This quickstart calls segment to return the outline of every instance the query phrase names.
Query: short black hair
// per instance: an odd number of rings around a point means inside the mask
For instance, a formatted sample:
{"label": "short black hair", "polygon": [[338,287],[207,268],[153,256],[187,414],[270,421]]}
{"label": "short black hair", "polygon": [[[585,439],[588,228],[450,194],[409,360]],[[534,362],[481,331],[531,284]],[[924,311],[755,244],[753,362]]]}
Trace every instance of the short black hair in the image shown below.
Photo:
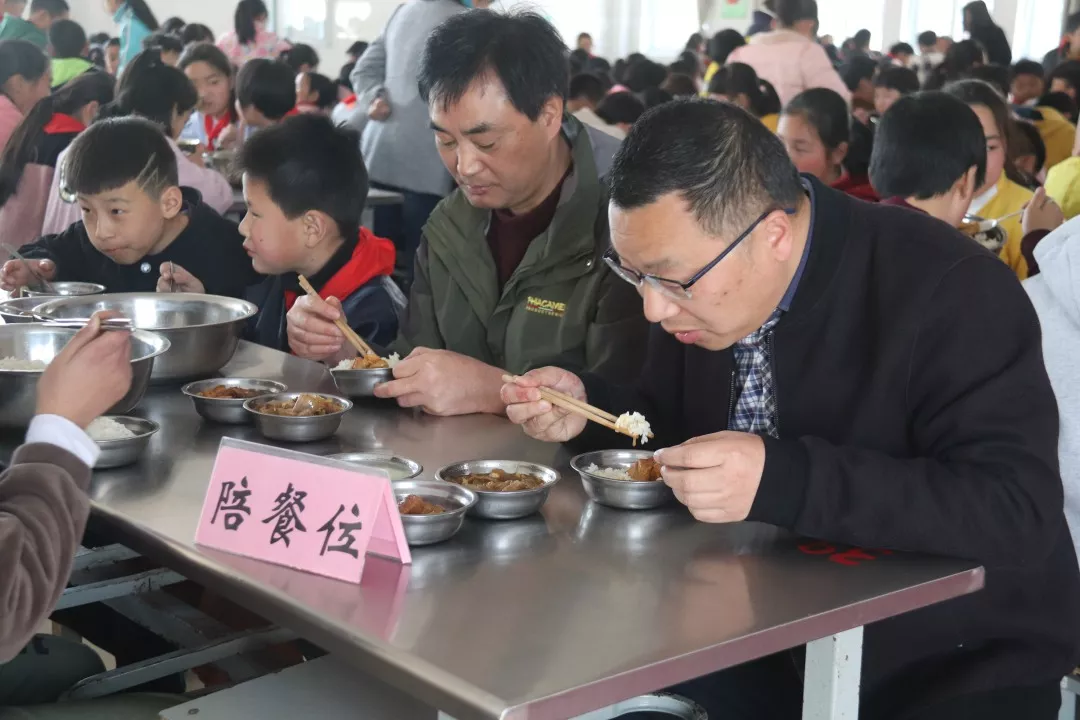
{"label": "short black hair", "polygon": [[568,97],[571,99],[584,98],[595,104],[599,104],[604,98],[606,91],[604,82],[596,76],[588,73],[581,73],[574,76],[570,81]]}
{"label": "short black hair", "polygon": [[225,53],[215,45],[208,43],[197,43],[185,48],[178,62],[178,67],[183,71],[196,62],[204,62],[226,77],[231,78],[234,72],[233,66]]}
{"label": "short black hair", "polygon": [[81,57],[88,44],[86,33],[79,23],[67,19],[54,22],[49,29],[48,38],[54,57],[60,59]]}
{"label": "short black hair", "polygon": [[283,63],[263,58],[256,58],[245,63],[238,73],[236,84],[237,98],[242,108],[254,107],[268,119],[278,121],[296,106],[295,74],[289,66]]}
{"label": "short black hair", "polygon": [[214,33],[208,26],[197,23],[192,23],[185,26],[181,34],[181,41],[185,46],[197,43],[215,43],[215,38]]}
{"label": "short black hair", "polygon": [[1068,94],[1061,92],[1056,92],[1052,93],[1047,93],[1040,97],[1036,103],[1036,107],[1046,107],[1054,109],[1061,113],[1065,117],[1075,123],[1078,115],[1078,105]]}
{"label": "short black hair", "polygon": [[106,48],[111,47],[120,47],[121,43],[119,38],[110,38],[107,42],[105,46]]}
{"label": "short black hair", "polygon": [[314,72],[308,72],[303,74],[308,80],[310,90],[317,94],[316,106],[320,109],[324,110],[331,109],[337,104],[337,84],[326,76],[322,74]]}
{"label": "short black hair", "polygon": [[846,100],[835,91],[827,88],[812,88],[799,94],[784,107],[782,113],[789,116],[798,116],[814,128],[825,146],[831,150],[838,148],[841,144],[851,142],[851,119]]}
{"label": "short black hair", "polygon": [[946,193],[972,167],[977,167],[976,188],[984,182],[987,162],[986,143],[981,124],[975,112],[959,98],[940,91],[930,91],[900,98],[879,120],[870,167],[871,183],[881,197],[911,197],[926,199]]}
{"label": "short black hair", "polygon": [[662,88],[649,88],[640,95],[646,109],[650,109],[662,104],[669,103],[675,99],[672,93]]}
{"label": "short black hair", "polygon": [[43,51],[34,44],[24,40],[0,40],[0,86],[6,84],[12,77],[17,76],[32,82],[37,81],[50,69],[50,61]]}
{"label": "short black hair", "polygon": [[1019,76],[1024,75],[1036,76],[1041,80],[1045,80],[1045,71],[1041,63],[1028,59],[1017,61],[1010,69],[1010,81]]}
{"label": "short black hair", "polygon": [[293,71],[294,75],[299,73],[305,64],[310,70],[315,70],[320,63],[320,57],[314,48],[306,44],[294,44],[287,50],[282,53],[280,60],[290,67]]}
{"label": "short black hair", "polygon": [[178,55],[182,53],[184,49],[184,45],[180,39],[173,35],[160,30],[152,33],[143,39],[142,45],[143,49],[153,49],[162,52],[171,52]]}
{"label": "short black hair", "polygon": [[890,48],[889,53],[890,55],[895,56],[901,54],[915,55],[914,48],[909,44],[905,42],[900,42],[895,44]]}
{"label": "short black hair", "polygon": [[933,31],[925,31],[918,34],[917,41],[920,47],[928,47],[936,45],[938,38],[937,34]]}
{"label": "short black hair", "polygon": [[1004,97],[1008,97],[1010,90],[1010,82],[1009,69],[1001,65],[993,64],[988,64],[972,68],[965,76],[966,79],[971,79],[980,80],[989,84],[993,87]]}
{"label": "short black hair", "polygon": [[874,81],[874,86],[894,90],[904,95],[911,94],[919,91],[920,87],[919,77],[916,72],[908,68],[893,66],[882,70]]}
{"label": "short black hair", "polygon": [[165,189],[179,185],[177,160],[160,126],[138,117],[121,117],[98,121],[80,134],[70,145],[64,160],[62,176],[65,190],[84,195],[95,195],[122,187],[133,181],[151,197],[158,198]]}
{"label": "short black hair", "polygon": [[658,88],[667,79],[668,71],[666,67],[653,61],[646,59],[629,65],[624,78],[624,83],[632,92],[643,93],[648,90]]}
{"label": "short black hair", "polygon": [[1080,12],[1075,12],[1067,16],[1065,27],[1065,34],[1071,34],[1080,28]]}
{"label": "short black hair", "polygon": [[242,147],[237,164],[244,174],[265,183],[271,199],[289,219],[295,219],[312,210],[323,212],[335,221],[343,238],[347,241],[357,237],[368,192],[368,175],[359,147],[359,138],[354,131],[336,127],[324,116],[300,114],[253,135]]}
{"label": "short black hair", "polygon": [[168,18],[161,23],[160,29],[164,32],[178,36],[182,33],[186,26],[186,22],[180,17],[173,16]]}
{"label": "short black hair", "polygon": [[547,20],[533,12],[504,14],[483,10],[473,10],[455,15],[439,26],[428,38],[421,58],[418,78],[420,96],[427,102],[436,102],[446,107],[459,101],[474,81],[489,73],[498,78],[514,108],[534,122],[546,103],[554,97],[565,101],[568,83],[566,48],[558,32]]}
{"label": "short black hair", "polygon": [[582,32],[577,36],[578,41],[585,38],[592,39],[592,36],[587,32]]}
{"label": "short black hair", "polygon": [[1034,123],[1023,120],[1016,120],[1013,124],[1017,141],[1017,146],[1013,156],[1018,157],[1030,154],[1034,156],[1036,161],[1035,175],[1036,175],[1045,167],[1047,155],[1046,145]]}
{"label": "short black hair", "polygon": [[138,115],[154,122],[166,131],[170,131],[174,115],[181,115],[193,109],[198,101],[198,95],[192,83],[181,70],[166,64],[162,61],[158,50],[144,50],[133,58],[124,69],[117,84],[117,95],[113,103],[99,109],[99,117],[116,117],[130,115]]}
{"label": "short black hair", "polygon": [[579,48],[570,52],[568,60],[570,75],[572,76],[583,71],[584,67],[590,56],[588,52]]}
{"label": "short black hair", "polygon": [[42,11],[46,12],[50,17],[55,18],[62,16],[70,12],[70,7],[66,0],[32,0],[30,7],[30,14]]}
{"label": "short black hair", "polygon": [[111,38],[110,34],[103,32],[99,32],[89,36],[88,40],[91,45],[99,45],[103,46],[107,44]]}
{"label": "short black hair", "polygon": [[644,103],[630,92],[618,92],[606,96],[599,105],[596,112],[598,116],[608,124],[613,125],[621,123],[633,124],[647,111]]}
{"label": "short black hair", "polygon": [[868,47],[872,37],[870,30],[866,29],[861,29],[854,35],[853,39],[857,48],[864,49]]}
{"label": "short black hair", "polygon": [[674,98],[683,97],[693,97],[699,95],[699,89],[694,79],[690,75],[684,74],[671,74],[664,82],[660,89],[670,93]]}
{"label": "short black hair", "polygon": [[774,0],[775,15],[781,27],[790,27],[799,21],[808,20],[818,21],[818,8],[815,0]]}
{"label": "short black hair", "polygon": [[340,86],[344,88],[349,92],[352,93],[354,89],[351,79],[351,75],[357,62],[348,61],[341,66],[336,82]]}
{"label": "short black hair", "polygon": [[874,79],[878,66],[877,62],[871,58],[864,55],[856,55],[851,57],[840,69],[840,74],[849,90],[854,91],[864,79],[870,81]]}
{"label": "short black hair", "polygon": [[365,41],[354,41],[349,47],[346,52],[347,55],[355,56],[358,58],[366,52],[369,46],[369,43]]}
{"label": "short black hair", "polygon": [[616,153],[609,176],[611,203],[618,208],[630,210],[649,205],[665,195],[676,194],[687,203],[702,228],[714,235],[737,232],[766,210],[795,208],[803,194],[802,182],[782,143],[770,130],[750,114],[730,104],[698,99],[673,101],[646,112],[635,125]]}
{"label": "short black hair", "polygon": [[1052,84],[1053,80],[1060,79],[1064,81],[1071,87],[1080,93],[1080,61],[1076,60],[1068,60],[1055,67],[1048,76],[1048,84]]}

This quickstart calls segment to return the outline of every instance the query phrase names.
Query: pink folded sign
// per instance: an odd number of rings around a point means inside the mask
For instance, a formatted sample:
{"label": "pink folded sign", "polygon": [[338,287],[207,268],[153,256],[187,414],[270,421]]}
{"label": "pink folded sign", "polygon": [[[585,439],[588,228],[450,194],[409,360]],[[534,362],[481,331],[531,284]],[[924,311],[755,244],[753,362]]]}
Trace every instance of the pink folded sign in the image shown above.
{"label": "pink folded sign", "polygon": [[379,470],[361,468],[316,456],[225,438],[219,448],[195,538],[196,544],[359,584],[368,552],[404,563],[412,562],[390,480]]}

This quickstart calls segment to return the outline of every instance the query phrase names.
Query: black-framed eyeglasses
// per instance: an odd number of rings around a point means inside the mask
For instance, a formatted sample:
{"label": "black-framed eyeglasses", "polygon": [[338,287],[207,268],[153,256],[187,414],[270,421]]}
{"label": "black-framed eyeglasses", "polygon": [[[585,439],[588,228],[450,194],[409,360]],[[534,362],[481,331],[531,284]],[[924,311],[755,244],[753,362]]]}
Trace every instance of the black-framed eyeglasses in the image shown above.
{"label": "black-framed eyeglasses", "polygon": [[[692,298],[691,288],[739,246],[743,240],[750,236],[757,226],[778,209],[773,208],[763,213],[713,260],[686,282],[682,282],[654,275],[641,273],[622,265],[621,260],[613,248],[608,248],[603,257],[604,261],[621,279],[635,286],[640,290],[643,284],[648,283],[651,287],[672,300],[687,300]],[[797,209],[784,209],[781,211],[788,215],[795,215]]]}

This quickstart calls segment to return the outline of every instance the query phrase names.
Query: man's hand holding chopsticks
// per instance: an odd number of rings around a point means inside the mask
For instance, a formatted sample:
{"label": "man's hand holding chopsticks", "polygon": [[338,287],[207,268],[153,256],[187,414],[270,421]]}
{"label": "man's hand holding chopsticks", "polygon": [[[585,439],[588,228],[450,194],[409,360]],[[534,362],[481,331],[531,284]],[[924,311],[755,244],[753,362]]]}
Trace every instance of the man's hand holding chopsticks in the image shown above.
{"label": "man's hand holding chopsticks", "polygon": [[663,481],[672,488],[678,500],[686,506],[697,520],[712,523],[728,523],[746,520],[757,495],[765,465],[765,444],[758,435],[726,431],[692,439],[681,445],[659,451],[655,457],[662,466]]}
{"label": "man's hand holding chopsticks", "polygon": [[547,442],[565,442],[577,437],[585,428],[587,422],[586,418],[542,399],[540,388],[550,388],[582,401],[587,400],[584,384],[576,375],[556,367],[544,367],[515,378],[502,387],[501,397],[506,406],[507,415],[512,422],[521,426],[529,436]]}

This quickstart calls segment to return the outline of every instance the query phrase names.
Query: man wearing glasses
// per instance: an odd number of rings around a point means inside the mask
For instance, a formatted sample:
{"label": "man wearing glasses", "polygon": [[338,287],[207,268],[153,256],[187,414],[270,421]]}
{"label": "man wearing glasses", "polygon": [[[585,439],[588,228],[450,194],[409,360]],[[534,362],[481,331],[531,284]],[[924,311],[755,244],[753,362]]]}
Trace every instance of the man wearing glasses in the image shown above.
{"label": "man wearing glasses", "polygon": [[[555,388],[615,414],[642,411],[651,422],[665,481],[696,518],[704,522],[761,521],[829,542],[970,558],[987,567],[984,591],[866,627],[861,717],[888,720],[1019,718],[1049,720],[1057,715],[1059,679],[1074,667],[1080,645],[1080,573],[1063,514],[1062,485],[1057,466],[1058,412],[1041,356],[1039,324],[1024,291],[1003,263],[940,221],[907,210],[865,204],[798,175],[779,141],[751,116],[729,105],[696,101],[667,104],[641,118],[617,155],[611,176],[611,266],[641,293],[646,317],[654,324],[640,381],[627,388],[596,374],[541,368],[502,388],[510,418],[537,439],[609,448],[619,437],[541,400],[538,387]],[[783,653],[678,687],[719,718],[799,718],[803,688],[792,653]]]}

